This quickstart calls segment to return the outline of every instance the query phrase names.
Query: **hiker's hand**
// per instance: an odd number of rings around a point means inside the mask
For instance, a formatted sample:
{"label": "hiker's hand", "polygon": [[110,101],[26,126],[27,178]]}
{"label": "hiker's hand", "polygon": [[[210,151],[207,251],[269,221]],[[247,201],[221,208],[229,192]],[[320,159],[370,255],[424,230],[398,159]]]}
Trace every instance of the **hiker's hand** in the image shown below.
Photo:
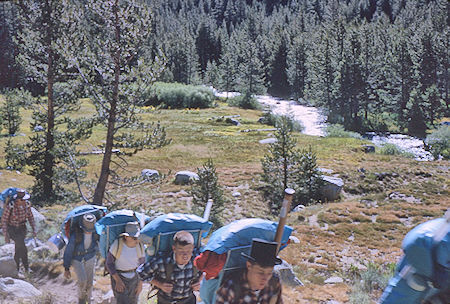
{"label": "hiker's hand", "polygon": [[5,243],[10,243],[10,238],[7,234],[5,237]]}
{"label": "hiker's hand", "polygon": [[200,281],[195,281],[197,282],[192,283],[191,287],[193,290],[194,291],[199,291],[200,287]]}
{"label": "hiker's hand", "polygon": [[70,270],[65,270],[64,275],[64,276],[66,279],[70,279],[71,277],[71,275]]}
{"label": "hiker's hand", "polygon": [[136,295],[139,295],[141,292],[143,287],[143,283],[140,279],[137,287],[136,290]]}
{"label": "hiker's hand", "polygon": [[173,288],[173,284],[169,283],[161,283],[160,285],[159,283],[159,288],[166,293],[170,294],[172,292]]}
{"label": "hiker's hand", "polygon": [[124,290],[125,292],[125,285],[121,279],[122,278],[118,277],[115,280],[116,284],[115,288],[117,292],[122,293]]}

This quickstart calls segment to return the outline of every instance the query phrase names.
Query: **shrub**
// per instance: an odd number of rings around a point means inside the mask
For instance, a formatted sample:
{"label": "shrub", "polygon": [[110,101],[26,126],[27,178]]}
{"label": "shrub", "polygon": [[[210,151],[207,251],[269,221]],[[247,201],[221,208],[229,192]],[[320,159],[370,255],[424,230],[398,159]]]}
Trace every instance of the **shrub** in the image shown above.
{"label": "shrub", "polygon": [[262,107],[254,97],[247,93],[245,94],[233,97],[228,99],[228,104],[231,106],[237,107],[245,109],[259,109]]}
{"label": "shrub", "polygon": [[213,203],[210,214],[210,220],[214,224],[213,228],[218,228],[222,226],[221,214],[224,209],[225,201],[222,189],[218,182],[218,175],[217,177],[215,166],[212,159],[209,159],[203,164],[202,168],[197,168],[197,173],[199,177],[193,184],[190,191],[193,198],[193,212],[197,215],[202,216],[207,204],[208,200],[212,199]]}
{"label": "shrub", "polygon": [[380,154],[385,155],[397,155],[407,157],[414,157],[414,155],[410,153],[406,152],[402,150],[397,146],[393,144],[387,143],[383,145],[379,151]]}
{"label": "shrub", "polygon": [[[273,114],[271,110],[269,109],[263,113],[263,116],[262,123],[273,126],[277,127],[281,122],[283,116],[279,115]],[[293,132],[294,131],[301,132],[304,128],[301,122],[293,120],[291,117],[288,121],[289,125]]]}
{"label": "shrub", "polygon": [[342,125],[338,124],[332,124],[327,126],[326,131],[326,136],[329,137],[347,138],[351,138],[362,139],[362,137],[359,133],[350,131],[346,131]]}
{"label": "shrub", "polygon": [[284,196],[284,190],[289,187],[296,191],[293,202],[293,207],[301,203],[306,204],[311,204],[319,201],[319,190],[323,182],[316,163],[316,155],[310,149],[301,151],[295,149],[296,145],[296,140],[291,136],[292,129],[292,125],[288,117],[281,117],[280,123],[277,126],[277,131],[275,135],[278,140],[274,143],[269,145],[268,152],[261,161],[263,170],[262,178],[265,185],[263,189],[265,197],[270,200],[272,210],[275,214],[279,209]]}
{"label": "shrub", "polygon": [[432,133],[428,135],[425,141],[427,145],[431,146],[431,152],[436,160],[441,155],[443,159],[450,159],[450,126],[446,125],[443,125],[432,131]]}
{"label": "shrub", "polygon": [[5,100],[5,104],[0,109],[0,115],[2,118],[2,123],[4,128],[8,131],[8,135],[14,135],[19,130],[22,119],[20,115],[20,110],[22,98],[21,90],[8,90],[4,92]]}
{"label": "shrub", "polygon": [[168,83],[156,82],[153,86],[147,93],[143,95],[145,105],[150,106],[160,106],[164,108],[206,108],[213,107],[214,95],[211,89],[203,86],[195,86],[176,83]]}

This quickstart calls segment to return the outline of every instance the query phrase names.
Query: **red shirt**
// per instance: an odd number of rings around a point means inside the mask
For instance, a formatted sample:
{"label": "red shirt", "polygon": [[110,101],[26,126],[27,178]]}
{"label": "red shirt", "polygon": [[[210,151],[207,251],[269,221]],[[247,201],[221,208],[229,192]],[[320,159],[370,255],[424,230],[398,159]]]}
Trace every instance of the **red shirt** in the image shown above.
{"label": "red shirt", "polygon": [[26,201],[26,204],[20,205],[15,201],[12,208],[8,203],[4,207],[4,211],[1,219],[2,223],[3,233],[5,236],[8,235],[7,227],[10,226],[18,227],[24,225],[28,219],[34,233],[35,231],[35,224],[33,215],[31,209],[30,203]]}

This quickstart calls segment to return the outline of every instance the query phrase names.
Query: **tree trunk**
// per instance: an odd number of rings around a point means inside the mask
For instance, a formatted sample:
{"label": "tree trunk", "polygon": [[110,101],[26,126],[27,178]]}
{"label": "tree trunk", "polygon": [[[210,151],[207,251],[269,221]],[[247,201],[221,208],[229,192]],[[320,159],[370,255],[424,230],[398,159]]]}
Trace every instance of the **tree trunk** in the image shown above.
{"label": "tree trunk", "polygon": [[115,25],[115,35],[116,49],[114,53],[115,72],[115,76],[112,101],[111,99],[108,120],[105,151],[103,158],[100,176],[94,193],[93,204],[102,205],[105,192],[110,172],[110,166],[114,141],[115,128],[115,124],[117,112],[117,106],[119,98],[119,89],[120,67],[120,26],[118,12],[118,1],[116,0],[114,5]]}
{"label": "tree trunk", "polygon": [[[46,42],[48,50],[48,58],[47,62],[48,66],[47,75],[47,88],[48,92],[47,97],[48,98],[47,103],[47,121],[46,144],[44,159],[44,171],[42,176],[43,190],[43,194],[51,199],[54,197],[53,184],[53,176],[54,158],[53,151],[55,143],[54,142],[54,127],[55,123],[54,110],[53,89],[54,79],[53,52],[51,48],[51,43],[52,37],[50,27],[47,32]],[[46,11],[47,15],[46,18],[49,25],[51,22],[50,7],[47,1],[46,4]]]}

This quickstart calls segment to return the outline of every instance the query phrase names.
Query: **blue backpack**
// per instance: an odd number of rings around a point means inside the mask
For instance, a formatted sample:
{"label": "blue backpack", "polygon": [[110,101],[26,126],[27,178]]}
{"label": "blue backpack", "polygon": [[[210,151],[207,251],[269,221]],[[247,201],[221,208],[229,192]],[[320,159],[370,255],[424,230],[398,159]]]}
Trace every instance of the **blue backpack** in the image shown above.
{"label": "blue backpack", "polygon": [[379,304],[419,304],[432,297],[449,288],[450,284],[450,219],[439,218],[420,224],[409,232],[405,237],[402,244],[404,255],[399,263],[397,267],[396,274],[389,282],[380,300]]}
{"label": "blue backpack", "polygon": [[[246,259],[240,253],[250,254],[251,244],[253,238],[259,238],[268,241],[274,241],[278,223],[267,220],[252,218],[254,219],[242,219],[233,222],[216,230],[211,236],[207,244],[201,251],[211,251],[217,254],[227,254],[227,258],[224,266],[220,272],[218,277],[209,280],[203,279],[200,290],[200,297],[205,304],[211,304],[215,303],[215,299],[216,293],[222,283],[223,279],[237,270],[244,268],[246,263]],[[285,225],[282,237],[280,250],[286,247],[290,235],[293,230],[291,227]]]}
{"label": "blue backpack", "polygon": [[150,222],[150,217],[144,214],[130,210],[123,209],[114,211],[107,214],[98,221],[96,222],[95,227],[96,231],[100,236],[99,247],[102,257],[106,259],[109,249],[113,242],[118,238],[121,233],[125,232],[125,227],[128,222],[135,222],[133,221],[141,222],[144,224]]}
{"label": "blue backpack", "polygon": [[0,197],[0,220],[6,206],[4,205],[7,204],[12,208],[13,204],[12,203],[12,199],[15,194],[17,194],[17,190],[21,188],[12,187],[9,187],[1,192]]}

